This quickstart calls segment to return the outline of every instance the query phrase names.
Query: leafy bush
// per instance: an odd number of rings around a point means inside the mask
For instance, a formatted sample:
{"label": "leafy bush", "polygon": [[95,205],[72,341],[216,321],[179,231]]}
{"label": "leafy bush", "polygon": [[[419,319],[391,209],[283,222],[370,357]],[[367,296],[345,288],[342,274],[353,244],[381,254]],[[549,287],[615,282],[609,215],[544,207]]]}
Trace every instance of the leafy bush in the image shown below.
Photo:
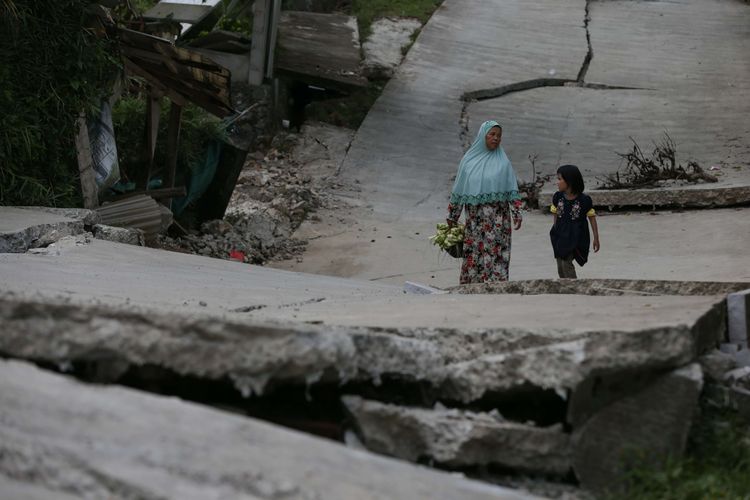
{"label": "leafy bush", "polygon": [[0,34],[0,104],[3,114],[3,124],[0,130],[0,204],[68,206],[80,205],[80,186],[74,141],[77,117],[80,111],[95,113],[102,99],[110,93],[111,83],[120,69],[115,42],[88,27],[89,17],[86,13],[89,0],[1,0],[0,15],[3,19]]}

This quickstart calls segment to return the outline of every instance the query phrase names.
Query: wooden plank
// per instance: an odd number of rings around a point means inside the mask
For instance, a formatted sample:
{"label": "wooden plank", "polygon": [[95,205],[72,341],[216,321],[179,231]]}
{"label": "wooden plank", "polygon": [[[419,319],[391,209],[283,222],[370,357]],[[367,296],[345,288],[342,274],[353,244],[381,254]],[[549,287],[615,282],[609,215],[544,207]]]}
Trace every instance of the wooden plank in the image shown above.
{"label": "wooden plank", "polygon": [[126,69],[131,73],[146,79],[152,87],[160,90],[176,103],[183,106],[189,100],[220,117],[228,116],[234,112],[231,106],[230,93],[231,74],[228,70],[195,51],[182,47],[177,47],[164,39],[126,29],[120,29],[122,52],[124,56]]}
{"label": "wooden plank", "polygon": [[79,172],[83,198],[84,208],[89,209],[94,209],[98,207],[98,188],[96,184],[95,172],[93,168],[93,160],[91,152],[90,143],[85,116],[81,111],[77,120],[77,132],[75,136],[75,140]]}
{"label": "wooden plank", "polygon": [[144,78],[153,88],[157,89],[170,98],[170,100],[179,104],[184,105],[187,101],[182,95],[162,84],[160,80],[137,64],[127,58],[123,58],[126,70],[132,74]]}
{"label": "wooden plank", "polygon": [[160,104],[159,99],[152,92],[147,99],[146,120],[146,132],[144,152],[144,163],[146,167],[139,177],[136,183],[137,188],[146,189],[153,169],[156,144],[158,133],[158,127],[160,119]]}
{"label": "wooden plank", "polygon": [[[166,188],[173,188],[174,186],[177,162],[181,125],[182,106],[172,103],[171,105],[168,129],[167,148],[167,157],[166,172],[163,186]],[[166,207],[171,209],[171,198],[164,198],[163,203]]]}
{"label": "wooden plank", "polygon": [[[167,65],[165,60],[169,57],[139,49],[130,49],[123,52],[131,61],[157,79],[159,84],[164,87],[166,78],[177,78],[200,92],[207,92],[216,95],[220,100],[228,103],[228,95],[227,82],[220,76],[192,69],[183,65],[171,63]],[[196,83],[206,85],[195,85]]]}
{"label": "wooden plank", "polygon": [[275,58],[275,53],[278,40],[279,25],[281,18],[281,0],[272,0],[272,12],[270,21],[269,36],[269,43],[267,59],[267,64],[266,77],[270,79],[273,78]]}
{"label": "wooden plank", "polygon": [[200,88],[196,88],[197,82],[180,79],[167,72],[160,72],[159,68],[150,66],[145,64],[141,65],[150,71],[153,70],[155,76],[158,75],[160,82],[173,92],[185,97],[190,101],[219,117],[224,117],[233,113],[233,110],[224,103],[223,92],[220,96],[218,92],[206,92]]}

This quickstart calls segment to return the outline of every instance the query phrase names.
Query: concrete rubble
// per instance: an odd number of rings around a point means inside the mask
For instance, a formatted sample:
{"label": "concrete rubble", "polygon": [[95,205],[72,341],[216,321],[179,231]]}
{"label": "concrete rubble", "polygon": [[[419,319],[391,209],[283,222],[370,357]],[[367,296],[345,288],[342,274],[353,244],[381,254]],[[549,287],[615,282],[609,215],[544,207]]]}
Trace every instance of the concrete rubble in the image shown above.
{"label": "concrete rubble", "polygon": [[560,477],[565,476],[571,468],[569,434],[564,433],[561,424],[545,428],[503,420],[500,414],[483,413],[438,407],[429,409],[409,407],[366,400],[356,396],[344,396],[343,401],[367,447],[377,452],[411,461],[428,460],[446,467],[458,467],[484,465],[499,465],[510,468],[548,474]]}
{"label": "concrete rubble", "polygon": [[573,467],[578,478],[587,488],[604,492],[623,482],[628,460],[646,459],[656,465],[667,457],[679,455],[685,448],[693,417],[698,409],[698,401],[704,382],[699,364],[692,364],[660,377],[644,389],[623,397],[599,411],[572,433]]}
{"label": "concrete rubble", "polygon": [[461,285],[450,288],[451,293],[468,294],[521,294],[526,295],[549,294],[568,294],[592,296],[597,295],[611,296],[626,295],[658,296],[671,295],[688,296],[733,295],[746,289],[750,286],[748,282],[712,281],[699,281],[602,279],[551,280],[547,279],[509,281],[503,282]]}
{"label": "concrete rubble", "polygon": [[33,210],[17,207],[4,207],[3,216],[0,220],[0,253],[21,253],[33,248],[44,247],[66,236],[74,236],[84,232],[84,221],[76,219],[45,210]]}
{"label": "concrete rubble", "polygon": [[249,155],[238,179],[224,219],[206,222],[196,231],[181,237],[160,236],[158,247],[224,259],[237,258],[229,256],[233,252],[240,252],[243,262],[258,264],[271,260],[292,259],[304,251],[306,240],[292,235],[306,219],[315,217],[314,212],[322,207],[334,207],[339,203],[329,192],[336,183],[334,176],[351,140],[352,131],[320,123],[311,123],[304,126],[299,134],[280,132],[268,145]]}
{"label": "concrete rubble", "polygon": [[138,229],[124,228],[110,226],[102,224],[97,224],[93,226],[93,233],[95,238],[103,240],[126,244],[141,246],[145,246],[145,237],[143,231]]}

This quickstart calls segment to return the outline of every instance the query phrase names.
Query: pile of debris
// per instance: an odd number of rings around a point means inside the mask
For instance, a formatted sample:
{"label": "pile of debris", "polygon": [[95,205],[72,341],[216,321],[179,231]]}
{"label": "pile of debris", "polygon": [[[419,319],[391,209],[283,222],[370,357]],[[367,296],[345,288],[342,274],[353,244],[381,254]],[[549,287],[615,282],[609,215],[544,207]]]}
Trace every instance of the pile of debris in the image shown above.
{"label": "pile of debris", "polygon": [[[318,209],[338,207],[342,203],[333,196],[332,189],[341,186],[334,177],[338,162],[338,149],[343,153],[353,131],[319,124],[304,127],[300,134],[283,131],[276,135],[265,153],[258,151],[250,154],[239,177],[224,219],[209,221],[202,224],[199,231],[194,231],[182,237],[161,236],[158,244],[162,248],[218,258],[240,260],[247,263],[261,264],[269,260],[283,260],[292,258],[304,251],[306,241],[294,237],[295,230]],[[330,134],[333,129],[333,135],[340,137],[343,148],[331,147],[316,137],[322,132]],[[330,175],[320,171],[320,159],[325,164]]]}

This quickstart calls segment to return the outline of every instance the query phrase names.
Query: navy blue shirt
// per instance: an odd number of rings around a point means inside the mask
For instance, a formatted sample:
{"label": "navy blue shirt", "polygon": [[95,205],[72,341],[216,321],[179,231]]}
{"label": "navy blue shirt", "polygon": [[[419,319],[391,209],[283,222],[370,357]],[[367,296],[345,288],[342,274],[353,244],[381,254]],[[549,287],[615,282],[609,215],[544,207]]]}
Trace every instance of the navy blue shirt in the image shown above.
{"label": "navy blue shirt", "polygon": [[587,213],[593,208],[593,202],[588,195],[581,193],[572,200],[568,200],[562,192],[558,192],[553,195],[552,205],[557,215],[556,222],[550,231],[550,235],[555,257],[566,259],[572,255],[578,264],[582,266],[587,262],[590,245],[590,238]]}

